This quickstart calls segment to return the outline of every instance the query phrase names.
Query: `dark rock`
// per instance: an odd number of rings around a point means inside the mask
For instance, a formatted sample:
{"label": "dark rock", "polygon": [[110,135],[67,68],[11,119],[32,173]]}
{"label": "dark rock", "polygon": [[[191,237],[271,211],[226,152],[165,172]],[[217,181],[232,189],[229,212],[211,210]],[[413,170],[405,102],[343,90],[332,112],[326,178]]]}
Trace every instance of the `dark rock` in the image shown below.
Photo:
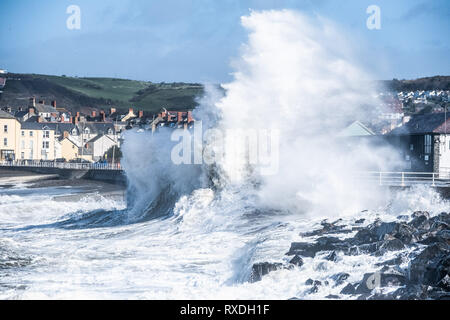
{"label": "dark rock", "polygon": [[375,266],[384,266],[401,265],[399,264],[403,263],[403,257],[401,256],[396,256],[398,257],[379,263],[375,264]]}
{"label": "dark rock", "polygon": [[428,218],[424,215],[416,217],[408,224],[416,228],[427,230],[430,228],[430,224],[428,222]]}
{"label": "dark rock", "polygon": [[319,285],[320,286],[322,285],[321,281],[309,279],[304,283],[307,285],[312,285],[312,289],[311,287],[307,292],[307,294],[310,294],[317,293],[319,289]]}
{"label": "dark rock", "polygon": [[322,227],[323,228],[309,232],[299,234],[302,236],[308,237],[327,234],[331,234],[348,233],[352,232],[352,230],[346,229],[345,230],[345,226],[338,226],[335,224],[341,221],[341,219],[338,220],[332,223],[329,223],[325,220],[321,222]]}
{"label": "dark rock", "polygon": [[357,220],[356,219],[355,224],[362,224],[365,220],[363,217],[362,219]]}
{"label": "dark rock", "polygon": [[434,286],[449,273],[450,263],[449,247],[440,243],[436,243],[427,247],[418,255],[414,259],[410,261],[409,270],[409,277],[412,282],[419,284],[424,284]]}
{"label": "dark rock", "polygon": [[306,257],[314,257],[317,252],[324,251],[331,251],[337,249],[341,249],[345,247],[345,243],[339,239],[335,237],[319,237],[315,243],[302,243],[296,242],[292,243],[287,255],[298,255]]}
{"label": "dark rock", "polygon": [[414,212],[411,216],[413,217],[411,218],[425,217],[427,219],[431,218],[430,217],[429,213],[425,211],[418,211]]}
{"label": "dark rock", "polygon": [[380,252],[384,253],[386,251],[396,251],[404,249],[405,247],[402,241],[398,239],[395,238],[391,240],[386,240],[382,242],[379,248]]}
{"label": "dark rock", "polygon": [[406,286],[398,289],[389,295],[392,299],[399,300],[423,300],[428,298],[427,287],[428,286],[418,285],[408,285]]}
{"label": "dark rock", "polygon": [[330,295],[332,294],[328,295],[324,298],[329,299],[334,299],[335,300],[340,298],[340,297],[336,295]]}
{"label": "dark rock", "polygon": [[335,282],[335,286],[337,286],[341,284],[346,280],[347,280],[350,275],[347,273],[342,272],[337,274],[336,274],[332,276],[331,275],[331,279]]}
{"label": "dark rock", "polygon": [[340,294],[350,295],[354,295],[356,292],[356,291],[353,285],[349,283],[348,285],[343,288],[340,292]]}
{"label": "dark rock", "polygon": [[303,265],[304,264],[303,260],[300,256],[296,255],[290,260],[290,263],[299,267]]}
{"label": "dark rock", "polygon": [[293,242],[289,250],[286,254],[287,255],[300,255],[306,257],[314,257],[316,252],[315,247],[316,249],[316,245],[313,243]]}
{"label": "dark rock", "polygon": [[450,277],[448,273],[447,275],[438,282],[437,286],[443,289],[448,292],[450,292]]}
{"label": "dark rock", "polygon": [[277,270],[282,268],[282,264],[280,263],[275,263],[263,262],[261,263],[257,263],[253,264],[252,269],[252,271],[250,277],[250,282],[256,282],[261,280],[263,276],[268,274],[269,272]]}

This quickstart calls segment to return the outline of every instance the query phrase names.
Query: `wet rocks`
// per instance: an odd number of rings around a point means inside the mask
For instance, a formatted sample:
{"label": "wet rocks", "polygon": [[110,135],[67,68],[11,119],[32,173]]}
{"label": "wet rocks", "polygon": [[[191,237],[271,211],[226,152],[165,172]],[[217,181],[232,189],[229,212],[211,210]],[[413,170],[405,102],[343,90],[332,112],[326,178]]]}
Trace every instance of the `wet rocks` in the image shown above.
{"label": "wet rocks", "polygon": [[346,285],[340,292],[340,294],[350,295],[354,295],[356,292],[355,287],[351,284],[350,283]]}
{"label": "wet rocks", "polygon": [[412,282],[434,286],[436,286],[444,277],[450,273],[450,258],[449,247],[440,243],[436,243],[425,248],[421,253],[411,260],[409,267],[409,277]]}
{"label": "wet rocks", "polygon": [[[375,267],[381,267],[378,271],[365,274],[359,282],[346,284],[339,294],[346,295],[358,295],[358,299],[446,299],[450,297],[450,214],[443,212],[431,218],[429,213],[424,211],[416,211],[411,216],[403,215],[393,222],[385,222],[378,220],[366,226],[361,225],[366,220],[360,219],[353,223],[358,225],[355,236],[342,240],[331,235],[342,231],[347,232],[346,227],[335,223],[322,222],[322,229],[307,233],[302,236],[321,236],[314,241],[310,242],[293,242],[287,255],[293,255],[290,265],[302,265],[307,262],[303,261],[302,257],[308,257],[335,262],[344,255],[364,255],[379,256],[390,255],[388,260],[375,264]],[[334,287],[342,285],[350,278],[350,273],[342,272],[331,276]],[[309,279],[306,284],[312,286],[306,293],[317,293],[322,283]],[[373,290],[377,288],[387,288],[392,286],[396,290]],[[323,261],[318,261],[329,266],[333,265]],[[409,261],[407,267],[402,263]]]}
{"label": "wet rocks", "polygon": [[339,239],[335,237],[320,237],[313,243],[296,242],[292,243],[290,248],[286,255],[297,255],[307,257],[314,257],[317,252],[324,251],[330,251],[344,248],[345,244]]}
{"label": "wet rocks", "polygon": [[250,278],[250,282],[256,282],[261,280],[263,276],[268,274],[269,272],[277,270],[282,268],[284,266],[280,263],[275,263],[264,262],[260,263],[257,263],[253,264],[251,273]]}
{"label": "wet rocks", "polygon": [[303,265],[304,264],[303,260],[300,256],[296,255],[290,260],[290,262],[289,263],[299,267]]}
{"label": "wet rocks", "polygon": [[326,234],[336,234],[349,233],[353,231],[349,229],[345,229],[345,226],[340,225],[336,225],[342,220],[340,219],[336,221],[331,223],[326,222],[326,220],[321,222],[322,228],[322,229],[315,230],[311,232],[301,233],[300,235],[305,237],[309,237],[314,236]]}

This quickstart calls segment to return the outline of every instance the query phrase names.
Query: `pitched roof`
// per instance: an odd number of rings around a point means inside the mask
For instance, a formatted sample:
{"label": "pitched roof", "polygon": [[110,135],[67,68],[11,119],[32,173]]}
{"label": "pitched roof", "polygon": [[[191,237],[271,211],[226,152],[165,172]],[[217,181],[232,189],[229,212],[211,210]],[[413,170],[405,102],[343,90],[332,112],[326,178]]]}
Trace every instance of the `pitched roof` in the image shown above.
{"label": "pitched roof", "polygon": [[58,111],[54,107],[50,105],[40,104],[39,103],[35,105],[35,109],[36,109],[38,113],[57,113]]}
{"label": "pitched roof", "polygon": [[429,113],[431,114],[415,115],[411,116],[410,120],[406,123],[400,127],[396,128],[389,133],[389,135],[402,135],[436,133],[445,133],[445,126],[445,122],[447,122],[447,131],[446,133],[450,133],[450,112],[445,117],[445,113]]}
{"label": "pitched roof", "polygon": [[10,119],[13,118],[14,120],[14,116],[9,113],[2,110],[0,110],[0,118],[6,118]]}
{"label": "pitched roof", "polygon": [[347,136],[345,137],[354,136],[362,136],[375,135],[375,133],[369,128],[359,121],[354,121],[353,123],[348,126],[337,135],[342,136]]}
{"label": "pitched roof", "polygon": [[103,137],[105,137],[113,142],[115,141],[108,136],[104,134],[100,134],[98,135],[87,142],[87,143],[92,142],[94,142],[98,140]]}

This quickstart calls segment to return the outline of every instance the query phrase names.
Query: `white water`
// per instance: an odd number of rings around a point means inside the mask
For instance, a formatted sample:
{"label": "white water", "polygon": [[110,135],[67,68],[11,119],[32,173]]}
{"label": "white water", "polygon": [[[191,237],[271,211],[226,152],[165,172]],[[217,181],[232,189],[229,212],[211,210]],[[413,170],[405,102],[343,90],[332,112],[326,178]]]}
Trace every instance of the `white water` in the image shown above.
{"label": "white water", "polygon": [[[128,202],[88,197],[80,201],[54,201],[50,190],[44,189],[27,195],[21,187],[12,191],[0,190],[0,298],[21,299],[47,298],[194,299],[285,299],[293,297],[313,299],[339,293],[345,284],[334,286],[331,276],[339,272],[350,273],[349,282],[361,280],[363,273],[375,270],[374,264],[390,257],[342,256],[338,263],[327,261],[322,257],[306,258],[303,267],[272,272],[256,283],[247,282],[253,262],[289,262],[286,254],[292,241],[312,241],[298,234],[318,228],[321,220],[342,217],[345,225],[363,217],[366,224],[378,218],[388,221],[417,210],[425,210],[435,214],[448,209],[448,203],[441,201],[431,189],[419,188],[391,196],[370,185],[356,185],[346,178],[351,170],[362,170],[375,163],[382,166],[391,162],[389,150],[363,145],[348,153],[342,153],[342,145],[332,137],[350,115],[370,116],[361,105],[371,102],[372,92],[360,84],[369,78],[355,66],[347,45],[331,23],[321,19],[311,20],[291,11],[254,12],[242,20],[249,33],[249,41],[243,48],[242,58],[236,61],[235,82],[225,85],[227,92],[224,97],[210,90],[196,114],[206,125],[225,129],[250,126],[257,128],[268,126],[280,130],[280,170],[275,176],[255,176],[240,162],[218,163],[215,168],[201,165],[174,166],[170,160],[170,132],[163,130],[158,134],[127,132],[122,164],[129,180]],[[309,287],[304,284],[308,278],[330,282],[314,294],[306,294]],[[208,181],[211,176],[215,182],[213,188]]]}

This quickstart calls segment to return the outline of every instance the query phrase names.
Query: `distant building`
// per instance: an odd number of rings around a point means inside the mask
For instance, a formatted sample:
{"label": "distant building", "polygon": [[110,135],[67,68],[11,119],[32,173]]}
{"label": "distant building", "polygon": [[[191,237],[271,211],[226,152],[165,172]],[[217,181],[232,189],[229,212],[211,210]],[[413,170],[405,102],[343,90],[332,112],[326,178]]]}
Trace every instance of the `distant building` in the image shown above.
{"label": "distant building", "polygon": [[7,112],[0,110],[0,160],[13,160],[17,157],[18,149],[18,134],[20,127],[20,123],[14,116]]}
{"label": "distant building", "polygon": [[386,140],[394,146],[400,153],[406,164],[405,170],[425,172],[435,172],[441,174],[450,174],[450,114],[440,113],[431,113],[433,114],[416,115],[412,115],[406,123],[390,132],[386,136]]}

